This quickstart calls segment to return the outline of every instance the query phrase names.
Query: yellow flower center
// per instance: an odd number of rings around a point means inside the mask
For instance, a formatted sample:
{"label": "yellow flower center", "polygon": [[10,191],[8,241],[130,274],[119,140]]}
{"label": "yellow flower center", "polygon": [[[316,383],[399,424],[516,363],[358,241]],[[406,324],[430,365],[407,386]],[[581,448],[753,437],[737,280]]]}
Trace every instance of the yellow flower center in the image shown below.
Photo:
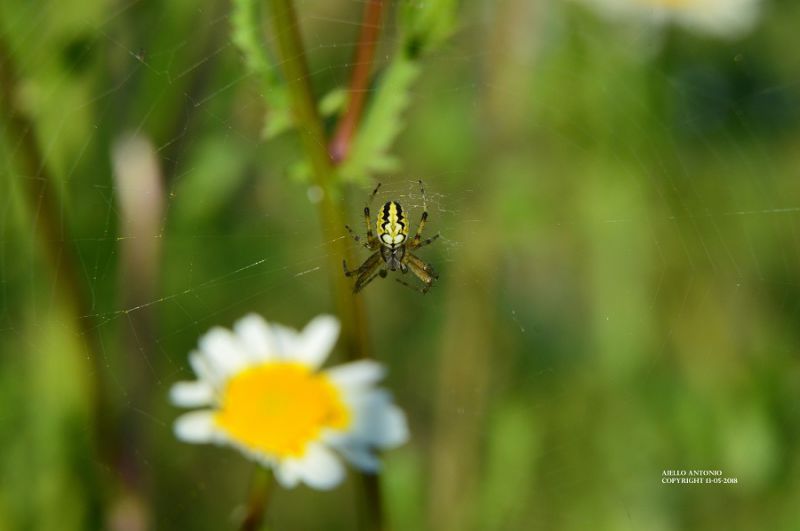
{"label": "yellow flower center", "polygon": [[317,439],[324,428],[343,429],[350,424],[350,414],[342,399],[339,389],[323,374],[310,371],[305,365],[289,362],[273,362],[249,368],[232,377],[223,392],[220,407],[215,416],[215,423],[235,441],[245,446],[277,457],[302,456],[308,442]]}

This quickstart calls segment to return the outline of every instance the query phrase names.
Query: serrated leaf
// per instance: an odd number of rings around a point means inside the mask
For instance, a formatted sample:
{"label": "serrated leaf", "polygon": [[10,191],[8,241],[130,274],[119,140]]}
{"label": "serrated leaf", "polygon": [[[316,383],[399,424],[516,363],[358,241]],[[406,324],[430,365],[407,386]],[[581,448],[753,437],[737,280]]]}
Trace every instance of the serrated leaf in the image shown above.
{"label": "serrated leaf", "polygon": [[419,75],[420,67],[417,62],[408,58],[403,54],[397,54],[384,73],[379,83],[374,97],[355,137],[348,156],[339,168],[340,177],[346,181],[365,183],[372,172],[397,171],[400,163],[389,155],[389,150],[403,127],[402,116],[410,102],[410,87]]}
{"label": "serrated leaf", "polygon": [[348,101],[348,91],[342,87],[337,87],[326,94],[320,101],[318,107],[320,114],[324,117],[328,117],[340,114],[342,113],[346,106]]}
{"label": "serrated leaf", "polygon": [[365,183],[371,173],[397,171],[400,167],[400,161],[389,154],[390,149],[403,127],[403,115],[410,102],[410,90],[420,73],[419,57],[449,37],[455,28],[458,0],[429,0],[425,2],[401,2],[399,15],[401,35],[400,48],[383,74],[356,135],[347,157],[339,169],[340,179],[347,181]]}
{"label": "serrated leaf", "polygon": [[277,92],[264,96],[268,106],[266,114],[264,126],[262,130],[262,137],[267,140],[277,137],[280,134],[294,127],[294,118],[292,114],[287,90],[279,90]]}
{"label": "serrated leaf", "polygon": [[268,112],[262,131],[262,138],[265,140],[269,140],[276,137],[293,126],[293,121],[290,113],[282,112]]}
{"label": "serrated leaf", "polygon": [[232,40],[242,53],[248,69],[254,72],[265,73],[271,70],[269,61],[258,36],[258,4],[253,0],[233,0],[233,7],[231,15],[232,33]]}
{"label": "serrated leaf", "polygon": [[452,34],[456,25],[456,16],[459,0],[428,0],[424,2],[407,2],[401,3],[399,17],[400,28],[402,36],[403,51],[413,58],[417,57],[429,51],[440,44]]}
{"label": "serrated leaf", "polygon": [[244,58],[246,67],[258,76],[261,87],[261,91],[268,108],[262,133],[265,139],[273,138],[293,126],[294,120],[290,109],[287,88],[282,81],[275,63],[270,58],[260,37],[259,4],[254,0],[233,0],[233,10],[231,15],[232,31],[232,40],[242,53]]}

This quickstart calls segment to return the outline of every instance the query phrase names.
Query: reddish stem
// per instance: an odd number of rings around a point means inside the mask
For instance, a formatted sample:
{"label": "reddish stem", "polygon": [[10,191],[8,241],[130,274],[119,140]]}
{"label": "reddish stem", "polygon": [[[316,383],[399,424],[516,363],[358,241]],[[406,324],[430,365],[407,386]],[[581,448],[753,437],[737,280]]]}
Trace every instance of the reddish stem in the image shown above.
{"label": "reddish stem", "polygon": [[339,122],[332,140],[329,145],[329,153],[335,165],[342,162],[348,155],[363,109],[372,67],[372,63],[382,25],[382,19],[386,0],[369,0],[365,5],[362,25],[355,56],[346,112]]}

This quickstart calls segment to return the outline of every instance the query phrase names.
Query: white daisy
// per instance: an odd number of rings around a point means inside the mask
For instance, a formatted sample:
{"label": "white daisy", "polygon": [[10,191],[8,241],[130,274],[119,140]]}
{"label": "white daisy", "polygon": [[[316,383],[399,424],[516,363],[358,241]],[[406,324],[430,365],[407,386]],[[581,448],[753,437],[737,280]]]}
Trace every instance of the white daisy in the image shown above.
{"label": "white daisy", "polygon": [[741,37],[752,29],[757,21],[761,0],[581,0],[586,4],[597,8],[603,13],[614,19],[620,19],[633,23],[640,21],[658,27],[671,23],[682,26],[692,31],[718,37],[731,39]]}
{"label": "white daisy", "polygon": [[344,479],[345,469],[337,453],[363,471],[376,472],[381,465],[374,451],[400,446],[408,439],[408,431],[404,413],[394,404],[388,392],[374,386],[386,374],[383,366],[375,361],[362,360],[323,370],[321,366],[335,344],[339,331],[339,321],[330,315],[314,318],[301,333],[279,324],[269,323],[252,313],[238,321],[232,332],[216,326],[199,339],[199,349],[190,354],[190,363],[199,380],[191,382],[177,382],[170,391],[171,401],[177,406],[206,408],[182,415],[175,421],[174,430],[178,439],[192,443],[216,443],[236,447],[249,457],[274,469],[277,480],[288,489],[301,482],[318,489],[332,489]]}

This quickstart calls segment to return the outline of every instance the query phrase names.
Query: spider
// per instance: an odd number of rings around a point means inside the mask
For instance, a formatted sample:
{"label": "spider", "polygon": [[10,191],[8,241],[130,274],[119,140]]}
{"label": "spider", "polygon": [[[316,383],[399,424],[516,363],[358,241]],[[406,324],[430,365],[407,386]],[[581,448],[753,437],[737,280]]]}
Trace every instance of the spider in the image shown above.
{"label": "spider", "polygon": [[430,265],[414,255],[411,251],[429,244],[438,239],[439,233],[426,240],[420,239],[428,217],[424,188],[420,179],[419,183],[423,201],[423,212],[416,233],[412,239],[408,240],[409,226],[402,207],[397,201],[386,202],[377,215],[376,224],[377,237],[373,234],[369,206],[380,188],[380,182],[370,196],[368,204],[364,209],[364,220],[366,228],[366,242],[362,242],[361,238],[347,225],[345,227],[356,242],[360,243],[366,248],[374,252],[355,270],[349,271],[345,260],[343,260],[344,275],[348,277],[357,276],[352,293],[358,293],[378,276],[385,278],[389,270],[398,271],[404,274],[410,271],[423,283],[424,287],[415,287],[398,278],[397,281],[424,294],[431,288],[438,276]]}

